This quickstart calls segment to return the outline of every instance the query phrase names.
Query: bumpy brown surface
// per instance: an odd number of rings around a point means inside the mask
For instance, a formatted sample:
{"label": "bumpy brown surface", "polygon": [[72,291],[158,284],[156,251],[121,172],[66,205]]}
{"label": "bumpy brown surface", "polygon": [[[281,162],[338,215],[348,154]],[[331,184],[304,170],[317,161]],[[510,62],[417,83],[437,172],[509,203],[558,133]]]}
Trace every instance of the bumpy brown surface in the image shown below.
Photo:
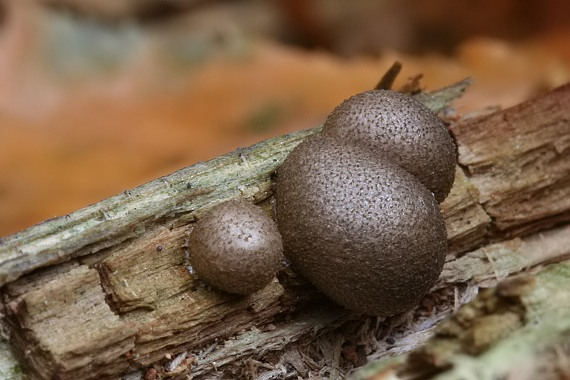
{"label": "bumpy brown surface", "polygon": [[283,249],[281,238],[274,221],[270,218],[258,207],[244,200],[234,200],[217,205],[205,216],[197,222],[191,234],[189,247],[191,256],[191,263],[200,278],[217,288],[228,292],[240,294],[249,294],[262,288],[270,282],[279,268],[281,262]]}
{"label": "bumpy brown surface", "polygon": [[414,176],[433,192],[438,202],[443,201],[449,192],[453,183],[456,163],[456,148],[451,136],[441,121],[426,107],[418,101],[405,94],[383,90],[375,90],[358,94],[341,103],[328,117],[324,125],[323,134],[357,142],[377,152],[381,152]]}
{"label": "bumpy brown surface", "polygon": [[327,136],[317,136],[300,144],[289,156],[279,170],[276,188],[278,226],[283,238],[285,253],[297,269],[330,298],[350,309],[368,314],[386,316],[408,310],[417,304],[439,277],[446,253],[446,230],[437,202],[429,190],[404,170],[364,148]]}

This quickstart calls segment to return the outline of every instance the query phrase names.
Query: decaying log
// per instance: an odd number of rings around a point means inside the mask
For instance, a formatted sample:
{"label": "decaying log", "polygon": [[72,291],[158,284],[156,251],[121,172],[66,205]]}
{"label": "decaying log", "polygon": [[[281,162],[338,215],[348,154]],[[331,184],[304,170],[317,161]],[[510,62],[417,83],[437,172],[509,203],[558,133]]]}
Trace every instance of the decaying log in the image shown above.
{"label": "decaying log", "polygon": [[[194,220],[217,203],[239,196],[255,201],[271,213],[271,175],[290,151],[319,128],[279,137],[182,170],[69,215],[46,222],[4,239],[0,244],[0,280],[3,286],[4,326],[12,346],[34,378],[47,378],[56,375],[63,379],[114,377],[129,370],[150,367],[159,376],[221,374],[237,361],[260,367],[259,359],[275,351],[282,354],[262,366],[267,373],[283,376],[291,370],[303,375],[302,353],[290,343],[312,337],[316,332],[353,321],[390,337],[390,342],[375,342],[376,351],[366,354],[369,360],[408,351],[430,337],[432,326],[475,295],[479,286],[490,286],[506,276],[546,262],[562,260],[570,255],[570,226],[563,224],[570,219],[570,107],[570,84],[509,110],[450,124],[458,145],[459,159],[455,184],[448,199],[441,205],[448,231],[450,254],[439,283],[418,309],[408,314],[405,321],[393,318],[382,325],[370,318],[356,316],[331,304],[289,269],[284,269],[273,283],[251,296],[241,297],[216,292],[193,278],[188,268],[187,238]],[[419,98],[435,111],[443,111],[465,88],[466,82],[431,94],[419,94]],[[331,372],[338,371],[341,339],[332,333],[333,340],[322,342],[333,348]],[[405,331],[393,328],[405,325]]]}

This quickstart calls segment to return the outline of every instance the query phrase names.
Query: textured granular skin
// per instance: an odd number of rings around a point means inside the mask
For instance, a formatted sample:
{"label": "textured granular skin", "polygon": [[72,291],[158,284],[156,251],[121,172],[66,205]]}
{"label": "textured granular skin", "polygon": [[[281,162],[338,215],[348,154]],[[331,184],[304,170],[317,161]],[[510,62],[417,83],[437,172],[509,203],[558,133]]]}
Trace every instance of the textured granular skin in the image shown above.
{"label": "textured granular skin", "polygon": [[454,180],[456,161],[456,147],[448,131],[439,118],[420,102],[405,94],[384,90],[374,90],[355,95],[342,103],[329,115],[324,125],[323,134],[355,142],[362,146],[366,146],[375,152],[379,152],[401,166],[433,192],[438,202],[442,202],[449,193]]}
{"label": "textured granular skin", "polygon": [[191,263],[198,276],[214,287],[227,292],[239,294],[248,294],[264,288],[274,277],[280,266],[283,256],[283,247],[281,237],[274,221],[270,218],[258,207],[253,204],[243,200],[233,200],[218,205],[213,208],[201,219],[197,222],[190,236],[189,246]]}
{"label": "textured granular skin", "polygon": [[432,193],[413,176],[397,165],[369,150],[339,139],[323,136],[316,136],[300,144],[288,157],[278,171],[276,189],[278,226],[282,236],[286,255],[297,269],[331,299],[348,308],[368,315],[389,316],[408,310],[415,306],[434,284],[443,267],[447,246],[445,225],[437,203]]}

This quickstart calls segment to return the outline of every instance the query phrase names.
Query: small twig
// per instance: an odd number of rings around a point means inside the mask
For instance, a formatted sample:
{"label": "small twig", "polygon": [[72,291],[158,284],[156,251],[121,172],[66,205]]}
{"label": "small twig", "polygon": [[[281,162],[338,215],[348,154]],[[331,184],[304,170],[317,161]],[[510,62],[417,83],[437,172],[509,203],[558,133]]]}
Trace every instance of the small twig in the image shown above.
{"label": "small twig", "polygon": [[392,87],[396,78],[402,69],[402,65],[399,61],[395,61],[385,74],[383,76],[375,87],[374,90],[390,90]]}
{"label": "small twig", "polygon": [[420,73],[408,78],[408,82],[401,86],[399,90],[397,91],[412,95],[419,93],[422,91],[421,84],[421,79],[423,78],[423,74]]}

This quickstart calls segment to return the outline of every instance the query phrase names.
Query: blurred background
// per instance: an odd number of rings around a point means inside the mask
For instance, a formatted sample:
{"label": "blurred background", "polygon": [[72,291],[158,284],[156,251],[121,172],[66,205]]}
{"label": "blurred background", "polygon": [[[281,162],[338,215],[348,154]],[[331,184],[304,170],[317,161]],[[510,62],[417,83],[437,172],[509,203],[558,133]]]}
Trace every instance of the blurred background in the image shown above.
{"label": "blurred background", "polygon": [[455,106],[460,114],[491,106],[507,107],[570,80],[570,2],[566,0],[486,0],[466,1],[444,0],[73,0],[0,0],[0,236],[8,235],[50,217],[65,214],[178,169],[273,136],[318,125],[335,106],[350,95],[372,88],[396,59],[404,65],[395,87],[422,73],[421,87],[431,91],[471,75],[476,82]]}

